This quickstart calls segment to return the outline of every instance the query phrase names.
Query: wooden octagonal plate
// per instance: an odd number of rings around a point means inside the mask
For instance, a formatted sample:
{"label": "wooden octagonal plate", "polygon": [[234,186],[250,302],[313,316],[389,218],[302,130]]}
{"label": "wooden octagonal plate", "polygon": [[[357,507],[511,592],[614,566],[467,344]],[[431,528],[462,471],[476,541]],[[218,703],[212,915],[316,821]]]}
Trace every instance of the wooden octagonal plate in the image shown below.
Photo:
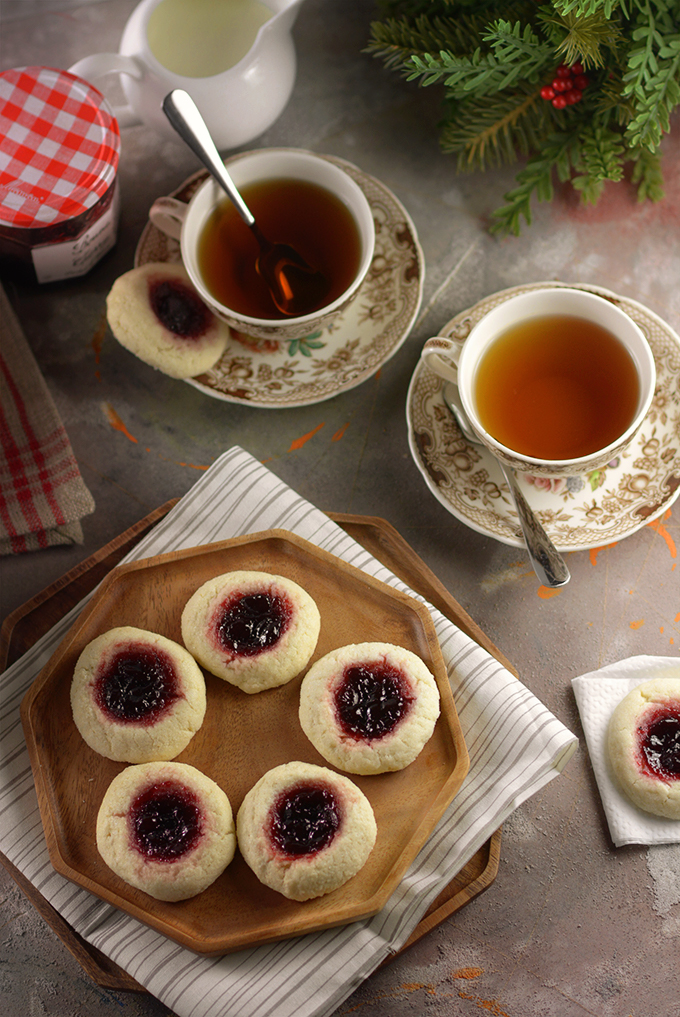
{"label": "wooden octagonal plate", "polygon": [[[21,711],[50,858],[57,872],[186,947],[205,954],[219,954],[344,924],[380,911],[462,784],[470,764],[430,612],[417,600],[399,592],[289,532],[271,531],[153,557],[112,570],[24,698]],[[286,576],[302,585],[319,604],[322,628],[312,662],[338,646],[362,641],[385,641],[403,646],[420,656],[435,676],[441,694],[441,714],[432,737],[416,760],[401,772],[352,778],[370,800],[377,818],[378,839],[366,865],[351,881],[329,895],[304,902],[290,901],[260,883],[237,852],[233,862],[211,887],[192,899],[173,903],[159,901],[121,881],[102,861],[95,846],[96,815],[107,786],[125,766],[95,754],[82,740],[73,722],[70,704],[70,682],[78,655],[91,639],[114,626],[131,625],[156,631],[181,643],[180,619],[183,606],[194,591],[210,577],[238,569],[260,570]],[[205,722],[177,761],[190,763],[215,780],[228,793],[235,814],[248,789],[270,768],[293,759],[328,765],[303,735],[298,719],[299,688],[304,673],[286,685],[250,696],[206,672],[207,704]]]}

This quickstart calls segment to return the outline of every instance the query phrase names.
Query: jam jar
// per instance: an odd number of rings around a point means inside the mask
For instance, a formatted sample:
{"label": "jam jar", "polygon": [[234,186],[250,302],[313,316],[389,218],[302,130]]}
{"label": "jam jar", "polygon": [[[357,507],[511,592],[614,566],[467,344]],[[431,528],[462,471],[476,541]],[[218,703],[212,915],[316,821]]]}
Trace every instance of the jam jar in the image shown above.
{"label": "jam jar", "polygon": [[119,126],[103,96],[86,81],[66,71],[47,67],[25,66],[0,72],[0,264],[1,270],[42,284],[86,274],[116,242],[119,205],[116,181],[120,150]]}

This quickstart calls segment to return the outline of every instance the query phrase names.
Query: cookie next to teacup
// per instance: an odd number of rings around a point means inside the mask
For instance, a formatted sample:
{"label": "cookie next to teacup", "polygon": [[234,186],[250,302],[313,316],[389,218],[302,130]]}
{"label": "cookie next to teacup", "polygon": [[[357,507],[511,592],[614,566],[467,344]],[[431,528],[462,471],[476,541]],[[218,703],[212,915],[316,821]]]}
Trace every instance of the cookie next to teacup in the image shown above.
{"label": "cookie next to teacup", "polygon": [[669,819],[680,820],[680,678],[656,678],[637,686],[619,703],[612,715],[608,729],[607,748],[611,769],[622,791],[639,808],[646,812]]}
{"label": "cookie next to teacup", "polygon": [[168,263],[149,263],[123,274],[117,279],[107,297],[107,319],[114,337],[126,348],[147,364],[174,378],[194,377],[210,369],[218,361],[225,349],[229,338],[229,327],[217,318],[200,298],[182,264]]}
{"label": "cookie next to teacup", "polygon": [[299,718],[303,730],[318,752],[329,762],[340,769],[357,774],[372,774],[401,770],[414,761],[432,735],[440,710],[439,692],[435,679],[421,659],[409,650],[392,644],[375,642],[348,645],[332,651],[314,663],[303,680],[300,696]]}

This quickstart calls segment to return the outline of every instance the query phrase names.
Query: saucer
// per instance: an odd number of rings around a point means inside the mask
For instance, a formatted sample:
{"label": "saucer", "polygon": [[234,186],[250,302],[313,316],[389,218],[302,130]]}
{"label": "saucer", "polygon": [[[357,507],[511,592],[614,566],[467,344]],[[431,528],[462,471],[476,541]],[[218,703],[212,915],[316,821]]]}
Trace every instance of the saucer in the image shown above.
{"label": "saucer", "polygon": [[[376,229],[375,253],[367,275],[354,300],[329,326],[299,340],[276,341],[256,339],[231,330],[231,340],[221,359],[209,372],[185,381],[210,396],[229,402],[268,408],[297,407],[324,401],[365,381],[395,354],[406,338],[418,312],[422,296],[425,267],[414,224],[403,206],[386,186],[349,163],[336,157],[322,156],[345,170],[363,190],[371,205]],[[149,222],[141,235],[135,254],[135,267],[150,262],[180,262],[179,242],[168,237]],[[171,196],[187,202],[209,174],[201,170],[186,180]]]}
{"label": "saucer", "polygon": [[[587,290],[615,303],[637,323],[649,342],[656,363],[657,385],[651,408],[632,443],[619,458],[603,468],[581,476],[554,479],[518,474],[520,486],[558,551],[591,549],[622,540],[662,514],[680,493],[680,338],[663,320],[638,302],[598,287],[581,284],[574,286],[550,281],[515,287],[495,293],[454,317],[441,330],[439,334],[463,341],[475,324],[496,305],[522,292],[554,286]],[[450,513],[471,528],[511,546],[524,547],[515,506],[496,459],[482,446],[466,443],[442,398],[443,381],[420,361],[410,381],[406,409],[411,453],[430,491]]]}

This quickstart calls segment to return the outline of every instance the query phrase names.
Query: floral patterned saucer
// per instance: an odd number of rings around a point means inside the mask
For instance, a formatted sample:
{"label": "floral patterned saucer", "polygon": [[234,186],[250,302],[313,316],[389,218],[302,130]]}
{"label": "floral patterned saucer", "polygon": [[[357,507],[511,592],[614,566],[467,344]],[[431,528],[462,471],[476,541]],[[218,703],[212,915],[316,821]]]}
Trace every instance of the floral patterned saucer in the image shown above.
{"label": "floral patterned saucer", "polygon": [[[298,340],[274,342],[252,338],[232,330],[231,341],[219,362],[208,373],[187,380],[194,388],[221,400],[266,408],[297,407],[320,402],[358,385],[371,376],[397,351],[408,335],[421,303],[424,275],[424,260],[414,225],[405,209],[388,188],[350,163],[334,157],[323,156],[344,169],[360,186],[371,204],[376,229],[375,254],[365,280],[351,304],[331,326]],[[180,245],[148,222],[140,238],[135,255],[135,266],[154,261],[180,261]],[[208,174],[201,170],[185,181],[172,195],[187,202]]]}
{"label": "floral patterned saucer", "polygon": [[[650,343],[657,368],[657,385],[653,403],[640,431],[623,455],[604,468],[582,476],[553,480],[519,474],[520,486],[559,551],[588,549],[616,542],[632,534],[668,509],[680,492],[680,338],[661,318],[639,303],[598,287],[579,284],[576,288],[594,292],[618,305],[638,324]],[[523,546],[517,513],[495,458],[483,447],[466,443],[442,398],[443,381],[420,361],[412,377],[407,398],[407,415],[410,451],[432,494],[457,518],[475,530],[513,546]],[[498,304],[519,293],[538,288],[568,284],[542,282],[508,289],[491,295],[449,321],[440,334],[463,340],[478,320]]]}

